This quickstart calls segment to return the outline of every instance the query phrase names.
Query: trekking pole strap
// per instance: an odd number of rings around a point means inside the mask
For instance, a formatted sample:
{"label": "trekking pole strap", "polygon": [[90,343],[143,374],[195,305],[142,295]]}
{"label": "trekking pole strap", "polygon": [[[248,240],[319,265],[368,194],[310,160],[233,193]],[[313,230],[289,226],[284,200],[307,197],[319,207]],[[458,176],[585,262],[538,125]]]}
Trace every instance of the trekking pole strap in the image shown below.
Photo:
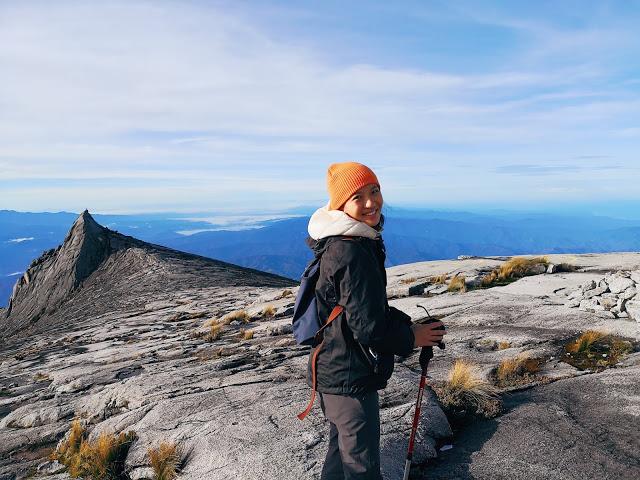
{"label": "trekking pole strap", "polygon": [[[296,416],[302,421],[310,412],[314,403],[316,395],[317,373],[317,357],[325,340],[322,340],[315,349],[311,360],[312,378],[312,391],[310,400],[305,410]],[[344,308],[338,304],[332,311],[326,323],[316,334],[316,339],[320,338],[323,331],[331,322],[341,314]]]}

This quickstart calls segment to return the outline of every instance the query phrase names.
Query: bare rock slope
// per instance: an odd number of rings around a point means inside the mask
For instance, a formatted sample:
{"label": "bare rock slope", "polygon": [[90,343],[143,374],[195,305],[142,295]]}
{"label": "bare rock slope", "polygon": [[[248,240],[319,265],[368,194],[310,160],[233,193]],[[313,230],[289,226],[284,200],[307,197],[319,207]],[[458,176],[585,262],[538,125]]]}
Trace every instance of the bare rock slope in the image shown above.
{"label": "bare rock slope", "polygon": [[[296,288],[290,280],[148,244],[98,226],[86,211],[81,215],[62,246],[35,262],[14,292],[8,317],[4,320],[0,359],[0,478],[69,478],[60,465],[46,458],[68,431],[72,418],[80,418],[93,439],[101,432],[135,432],[136,438],[126,456],[126,473],[131,479],[153,478],[147,449],[167,440],[182,445],[181,479],[290,479],[319,478],[329,430],[317,405],[305,422],[295,418],[310,397],[305,378],[308,349],[295,346],[289,331]],[[426,396],[416,458],[423,466],[413,471],[413,478],[434,478],[519,479],[638,478],[640,474],[638,418],[640,414],[639,353],[630,352],[611,368],[595,373],[565,363],[563,345],[587,329],[604,330],[635,342],[640,341],[640,324],[632,318],[616,318],[567,306],[568,296],[581,285],[600,281],[607,272],[640,270],[640,254],[551,256],[552,263],[572,262],[580,271],[526,277],[505,286],[454,293],[432,288],[431,276],[463,273],[470,281],[506,261],[498,258],[419,263],[388,269],[390,302],[418,319],[424,315],[421,305],[448,324],[447,350],[436,352],[431,371],[432,382],[444,381],[453,362],[462,357],[476,364],[489,379],[501,361],[525,354],[543,360],[542,371],[531,383],[501,389],[506,409],[498,418],[472,421],[454,431],[431,389]],[[383,471],[386,479],[401,478],[419,375],[416,355],[398,364],[389,387],[381,393]],[[448,442],[453,449],[439,451]]]}

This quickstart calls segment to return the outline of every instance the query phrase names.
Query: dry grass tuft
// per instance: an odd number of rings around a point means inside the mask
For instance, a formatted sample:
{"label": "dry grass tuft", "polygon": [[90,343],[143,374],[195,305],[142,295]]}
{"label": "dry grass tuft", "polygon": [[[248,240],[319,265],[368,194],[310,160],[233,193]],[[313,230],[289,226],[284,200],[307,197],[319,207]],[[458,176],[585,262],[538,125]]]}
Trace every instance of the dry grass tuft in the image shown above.
{"label": "dry grass tuft", "polygon": [[56,460],[65,465],[69,466],[72,459],[76,457],[79,452],[81,444],[85,436],[85,432],[83,427],[77,418],[72,421],[70,430],[67,439],[60,443],[56,450],[52,453],[51,458],[52,460]]}
{"label": "dry grass tuft", "polygon": [[51,379],[49,375],[45,373],[39,372],[34,375],[33,380],[36,382],[47,381]]}
{"label": "dry grass tuft", "polygon": [[294,295],[292,290],[288,289],[286,289],[282,291],[282,292],[279,296],[275,298],[276,300],[286,298]]}
{"label": "dry grass tuft", "polygon": [[147,452],[150,462],[151,467],[154,473],[154,480],[173,480],[177,477],[177,473],[179,469],[182,455],[181,448],[176,444],[172,442],[164,442],[163,440],[157,448],[149,448]]}
{"label": "dry grass tuft", "polygon": [[600,371],[617,365],[620,361],[622,357],[636,349],[635,342],[600,331],[589,330],[580,335],[576,340],[570,342],[565,345],[565,354],[563,357],[563,361],[581,370],[591,370]]}
{"label": "dry grass tuft", "polygon": [[69,475],[73,478],[79,477],[96,479],[117,480],[125,478],[124,465],[127,453],[136,436],[134,432],[122,433],[118,435],[111,433],[103,432],[93,441],[88,441],[86,433],[79,420],[75,419],[72,423],[67,439],[62,442],[50,457],[67,466]]}
{"label": "dry grass tuft", "polygon": [[430,279],[430,283],[435,284],[445,284],[448,278],[448,274],[443,274],[436,276],[432,276]]}
{"label": "dry grass tuft", "polygon": [[481,279],[481,287],[487,287],[507,283],[516,279],[533,274],[535,269],[539,265],[548,265],[549,261],[547,257],[536,257],[532,258],[514,257],[509,260],[496,269],[492,271]]}
{"label": "dry grass tuft", "polygon": [[272,318],[275,316],[276,312],[276,308],[272,305],[269,305],[265,306],[261,313],[262,317],[267,318]]}
{"label": "dry grass tuft", "polygon": [[249,340],[253,338],[254,336],[254,332],[255,331],[251,330],[240,329],[239,334],[241,339],[245,340]]}
{"label": "dry grass tuft", "polygon": [[510,348],[511,346],[510,342],[506,341],[500,341],[499,343],[498,341],[497,349],[500,350],[504,350]]}
{"label": "dry grass tuft", "polygon": [[202,362],[211,360],[216,359],[227,356],[231,354],[227,349],[222,347],[215,349],[211,349],[201,350],[196,353],[195,356],[198,360]]}
{"label": "dry grass tuft", "polygon": [[408,278],[404,278],[400,279],[400,283],[403,284],[410,284],[418,280],[418,278],[416,277],[406,277]]}
{"label": "dry grass tuft", "polygon": [[495,373],[496,383],[500,386],[506,386],[519,385],[525,383],[529,383],[535,380],[535,376],[541,369],[543,363],[543,359],[533,358],[527,353],[523,353],[513,358],[503,360],[498,367]]}
{"label": "dry grass tuft", "polygon": [[203,326],[207,327],[211,327],[213,325],[220,323],[220,320],[216,317],[212,317],[203,322]]}
{"label": "dry grass tuft", "polygon": [[223,318],[219,321],[223,324],[227,325],[234,321],[238,321],[244,323],[250,323],[250,315],[243,308],[242,310],[238,310],[230,313],[222,317]]}
{"label": "dry grass tuft", "polygon": [[465,277],[462,275],[455,275],[451,280],[448,287],[447,292],[460,292],[462,293],[467,291]]}
{"label": "dry grass tuft", "polygon": [[496,388],[481,376],[478,367],[458,358],[450,369],[447,380],[441,384],[434,386],[434,390],[445,409],[456,411],[462,410],[468,413],[479,414],[489,418],[496,416],[501,412],[502,404]]}
{"label": "dry grass tuft", "polygon": [[602,331],[588,330],[582,334],[573,342],[569,344],[565,347],[566,351],[572,353],[580,353],[588,351],[595,342],[602,339],[608,335],[607,333]]}
{"label": "dry grass tuft", "polygon": [[222,336],[223,332],[223,325],[219,323],[212,324],[210,330],[205,337],[205,341],[212,342],[218,340]]}

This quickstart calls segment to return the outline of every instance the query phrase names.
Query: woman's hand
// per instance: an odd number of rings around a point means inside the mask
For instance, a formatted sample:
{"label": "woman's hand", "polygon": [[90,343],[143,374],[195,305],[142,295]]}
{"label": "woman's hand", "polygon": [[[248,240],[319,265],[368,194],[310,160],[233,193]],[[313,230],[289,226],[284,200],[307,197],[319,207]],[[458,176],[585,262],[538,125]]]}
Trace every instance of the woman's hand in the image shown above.
{"label": "woman's hand", "polygon": [[414,347],[435,346],[439,343],[447,332],[446,330],[442,329],[444,327],[443,322],[437,321],[429,324],[413,324],[411,328],[414,334],[415,340]]}

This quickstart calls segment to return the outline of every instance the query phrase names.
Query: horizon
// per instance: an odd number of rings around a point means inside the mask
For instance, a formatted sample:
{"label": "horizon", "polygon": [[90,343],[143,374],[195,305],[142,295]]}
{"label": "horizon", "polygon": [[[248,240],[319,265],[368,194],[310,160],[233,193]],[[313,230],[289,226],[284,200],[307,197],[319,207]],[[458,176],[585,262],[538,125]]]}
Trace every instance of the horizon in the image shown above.
{"label": "horizon", "polygon": [[324,203],[326,167],[336,161],[359,161],[375,169],[390,205],[427,205],[431,208],[512,207],[538,209],[542,206],[594,204],[594,198],[623,205],[639,203],[640,83],[636,59],[640,56],[640,39],[635,32],[640,16],[639,4],[608,2],[540,2],[535,5],[428,1],[388,5],[365,2],[301,5],[289,2],[118,1],[88,5],[69,0],[57,2],[3,2],[0,7],[4,28],[0,29],[0,55],[4,59],[0,88],[3,112],[0,118],[0,209],[79,211],[89,204],[98,212],[138,212],[222,210],[285,209]]}
{"label": "horizon", "polygon": [[[619,220],[640,221],[640,201],[619,203],[611,202],[595,203],[591,202],[557,205],[546,205],[542,204],[525,206],[513,204],[507,206],[498,204],[476,205],[437,205],[391,204],[385,202],[382,212],[391,217],[395,211],[401,211],[424,213],[462,213],[492,216],[534,214],[575,217],[606,217]],[[205,210],[178,210],[174,209],[158,210],[98,211],[86,207],[91,215],[106,216],[157,216],[168,217],[174,214],[179,220],[209,221],[202,217],[208,216],[224,218],[243,217],[264,217],[264,221],[310,215],[318,208],[327,203],[316,205],[299,205],[287,208],[261,208],[255,209],[243,208],[217,208]],[[80,215],[86,208],[76,211],[66,210],[25,210],[0,208],[0,212],[5,211],[28,214],[69,214]]]}

